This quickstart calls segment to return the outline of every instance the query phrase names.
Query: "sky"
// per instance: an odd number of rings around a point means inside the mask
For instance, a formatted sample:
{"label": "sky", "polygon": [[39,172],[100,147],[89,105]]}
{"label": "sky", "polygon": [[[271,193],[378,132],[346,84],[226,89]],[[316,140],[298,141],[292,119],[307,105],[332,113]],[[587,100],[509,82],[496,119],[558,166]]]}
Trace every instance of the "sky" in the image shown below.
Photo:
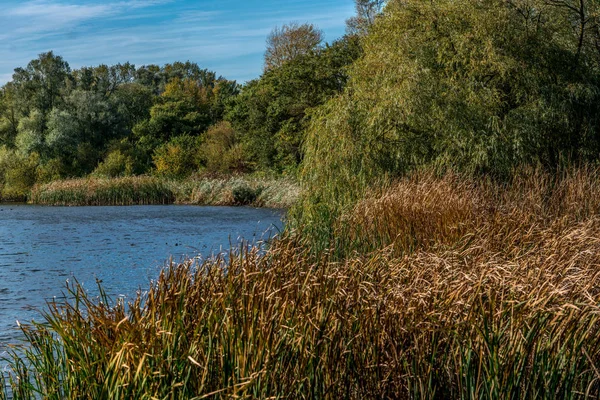
{"label": "sky", "polygon": [[161,65],[176,61],[192,61],[227,78],[242,82],[259,77],[262,71],[266,37],[273,28],[290,22],[313,23],[323,30],[327,43],[344,35],[345,22],[354,12],[354,0],[101,0],[0,0],[0,85],[12,79],[13,68],[24,67],[41,53],[51,50],[65,59],[73,69],[102,64],[112,65],[129,61],[137,66],[152,64]]}

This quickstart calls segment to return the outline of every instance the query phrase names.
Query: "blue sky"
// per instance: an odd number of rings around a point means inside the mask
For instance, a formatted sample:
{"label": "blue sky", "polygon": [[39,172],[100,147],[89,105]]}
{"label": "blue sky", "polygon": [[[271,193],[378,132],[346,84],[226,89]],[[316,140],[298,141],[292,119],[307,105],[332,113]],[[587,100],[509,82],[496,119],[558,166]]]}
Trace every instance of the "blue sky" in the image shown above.
{"label": "blue sky", "polygon": [[0,0],[0,85],[10,80],[14,68],[26,65],[40,53],[52,50],[69,62],[71,68],[130,61],[138,66],[145,64],[163,64],[175,61],[193,61],[226,77],[242,82],[260,76],[266,37],[273,27],[292,22],[312,22],[324,31],[326,41],[332,41],[344,34],[345,20],[354,13],[354,0],[223,0],[219,1],[195,0]]}

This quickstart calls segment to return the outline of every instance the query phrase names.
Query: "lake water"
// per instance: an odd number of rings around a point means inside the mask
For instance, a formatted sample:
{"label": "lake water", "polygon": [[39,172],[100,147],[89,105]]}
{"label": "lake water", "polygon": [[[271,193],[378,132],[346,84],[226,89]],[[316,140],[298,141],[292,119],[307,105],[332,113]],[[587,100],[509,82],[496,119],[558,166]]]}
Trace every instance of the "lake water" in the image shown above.
{"label": "lake water", "polygon": [[170,206],[98,207],[44,207],[20,205],[0,205],[0,349],[19,335],[15,321],[27,322],[40,317],[39,310],[43,309],[47,300],[62,296],[66,281],[76,278],[91,293],[96,293],[96,279],[102,280],[104,288],[113,298],[117,296],[133,297],[137,291],[148,287],[150,280],[155,279],[170,257],[175,261],[201,254],[205,257],[240,243],[241,238],[250,242],[257,242],[277,233],[281,226],[282,210],[223,207]]}

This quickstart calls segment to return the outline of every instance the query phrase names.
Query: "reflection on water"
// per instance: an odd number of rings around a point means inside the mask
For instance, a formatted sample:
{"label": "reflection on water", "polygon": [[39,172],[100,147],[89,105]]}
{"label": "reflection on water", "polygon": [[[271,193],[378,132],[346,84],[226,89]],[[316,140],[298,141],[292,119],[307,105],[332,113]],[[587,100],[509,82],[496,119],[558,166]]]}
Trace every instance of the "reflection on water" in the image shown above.
{"label": "reflection on water", "polygon": [[133,296],[139,288],[146,288],[150,280],[155,278],[171,256],[175,262],[187,256],[207,255],[230,248],[242,238],[251,242],[267,238],[281,227],[282,211],[250,208],[176,206],[90,207],[61,208],[16,205],[0,205],[0,348],[18,335],[15,321],[28,321],[39,318],[39,309],[43,308],[46,300],[62,296],[66,280],[75,278],[91,292],[95,291],[96,279],[100,279],[110,296]]}

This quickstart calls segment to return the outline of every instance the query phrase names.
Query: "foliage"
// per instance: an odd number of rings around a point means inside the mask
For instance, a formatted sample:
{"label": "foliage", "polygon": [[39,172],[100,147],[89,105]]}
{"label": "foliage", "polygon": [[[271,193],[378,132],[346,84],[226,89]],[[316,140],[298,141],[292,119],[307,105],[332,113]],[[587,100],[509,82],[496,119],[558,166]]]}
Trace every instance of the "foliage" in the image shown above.
{"label": "foliage", "polygon": [[179,136],[173,138],[168,142],[158,147],[153,156],[153,161],[156,167],[156,172],[158,175],[176,178],[181,178],[198,171],[200,164],[200,144],[197,138],[189,136]]}
{"label": "foliage", "polygon": [[4,147],[0,149],[0,199],[12,201],[22,201],[26,200],[30,190],[36,182],[36,170],[39,164],[39,156],[36,152],[28,155],[24,155]]}
{"label": "foliage", "polygon": [[109,178],[114,177],[128,176],[133,174],[133,162],[131,158],[125,155],[119,150],[116,150],[109,153],[103,162],[102,162],[97,166],[92,175],[100,177],[105,177]]}
{"label": "foliage", "polygon": [[261,188],[254,189],[249,186],[245,185],[236,185],[232,191],[233,199],[236,205],[249,205],[254,203],[260,194]]}
{"label": "foliage", "polygon": [[226,117],[239,134],[251,157],[257,164],[258,168],[264,170],[295,170],[303,158],[302,145],[305,135],[304,131],[309,121],[308,111],[312,108],[320,105],[343,90],[347,79],[345,68],[361,55],[360,45],[355,37],[346,37],[317,52],[297,57],[278,68],[266,72],[260,79],[249,82],[232,102]]}
{"label": "foliage", "polygon": [[[129,63],[110,66],[85,67],[72,71],[66,61],[50,52],[42,54],[25,68],[16,68],[12,81],[3,86],[0,93],[0,144],[10,149],[16,148],[20,156],[26,157],[34,153],[39,154],[38,182],[67,177],[80,177],[93,173],[110,176],[149,173],[153,167],[153,155],[164,150],[171,139],[181,136],[192,136],[200,139],[209,126],[221,121],[230,98],[237,95],[239,88],[236,82],[227,80],[190,62],[168,64],[162,67],[150,66],[136,67]],[[183,173],[191,171],[188,165]]]}
{"label": "foliage", "polygon": [[202,157],[206,167],[206,172],[216,172],[220,173],[235,172],[246,172],[249,168],[247,155],[243,145],[239,140],[239,136],[232,127],[230,123],[223,121],[212,127],[206,132],[204,142],[201,147]]}
{"label": "foliage", "polygon": [[434,2],[408,1],[391,1],[362,42],[366,54],[352,66],[350,82],[345,92],[314,112],[307,135],[303,179],[307,195],[301,212],[303,221],[326,237],[331,233],[329,226],[335,218],[360,197],[368,187],[390,176],[398,176],[414,169],[430,166],[442,171],[450,169],[477,175],[491,175],[505,179],[516,169],[524,165],[542,165],[550,170],[571,162],[597,160],[600,148],[600,109],[599,52],[593,44],[598,34],[591,26],[597,26],[596,2],[583,0],[584,30],[569,2],[487,0],[480,2],[442,0]]}
{"label": "foliage", "polygon": [[350,18],[346,22],[346,30],[349,35],[366,35],[369,29],[375,22],[375,20],[382,12],[387,0],[355,0],[356,15]]}
{"label": "foliage", "polygon": [[301,56],[306,55],[318,49],[323,40],[323,32],[314,25],[307,23],[301,25],[297,23],[291,23],[273,29],[267,38],[267,46],[265,54],[264,69],[267,71],[280,67],[286,63],[295,59]]}
{"label": "foliage", "polygon": [[53,181],[62,179],[69,176],[69,166],[64,163],[62,159],[58,158],[53,158],[42,164],[38,165],[37,170],[37,176],[36,183],[47,183]]}
{"label": "foliage", "polygon": [[176,78],[166,86],[166,88],[150,111],[151,118],[141,126],[137,127],[137,136],[151,136],[163,141],[167,141],[173,137],[185,135],[198,135],[210,125],[209,107],[207,90],[191,80],[180,80]]}

